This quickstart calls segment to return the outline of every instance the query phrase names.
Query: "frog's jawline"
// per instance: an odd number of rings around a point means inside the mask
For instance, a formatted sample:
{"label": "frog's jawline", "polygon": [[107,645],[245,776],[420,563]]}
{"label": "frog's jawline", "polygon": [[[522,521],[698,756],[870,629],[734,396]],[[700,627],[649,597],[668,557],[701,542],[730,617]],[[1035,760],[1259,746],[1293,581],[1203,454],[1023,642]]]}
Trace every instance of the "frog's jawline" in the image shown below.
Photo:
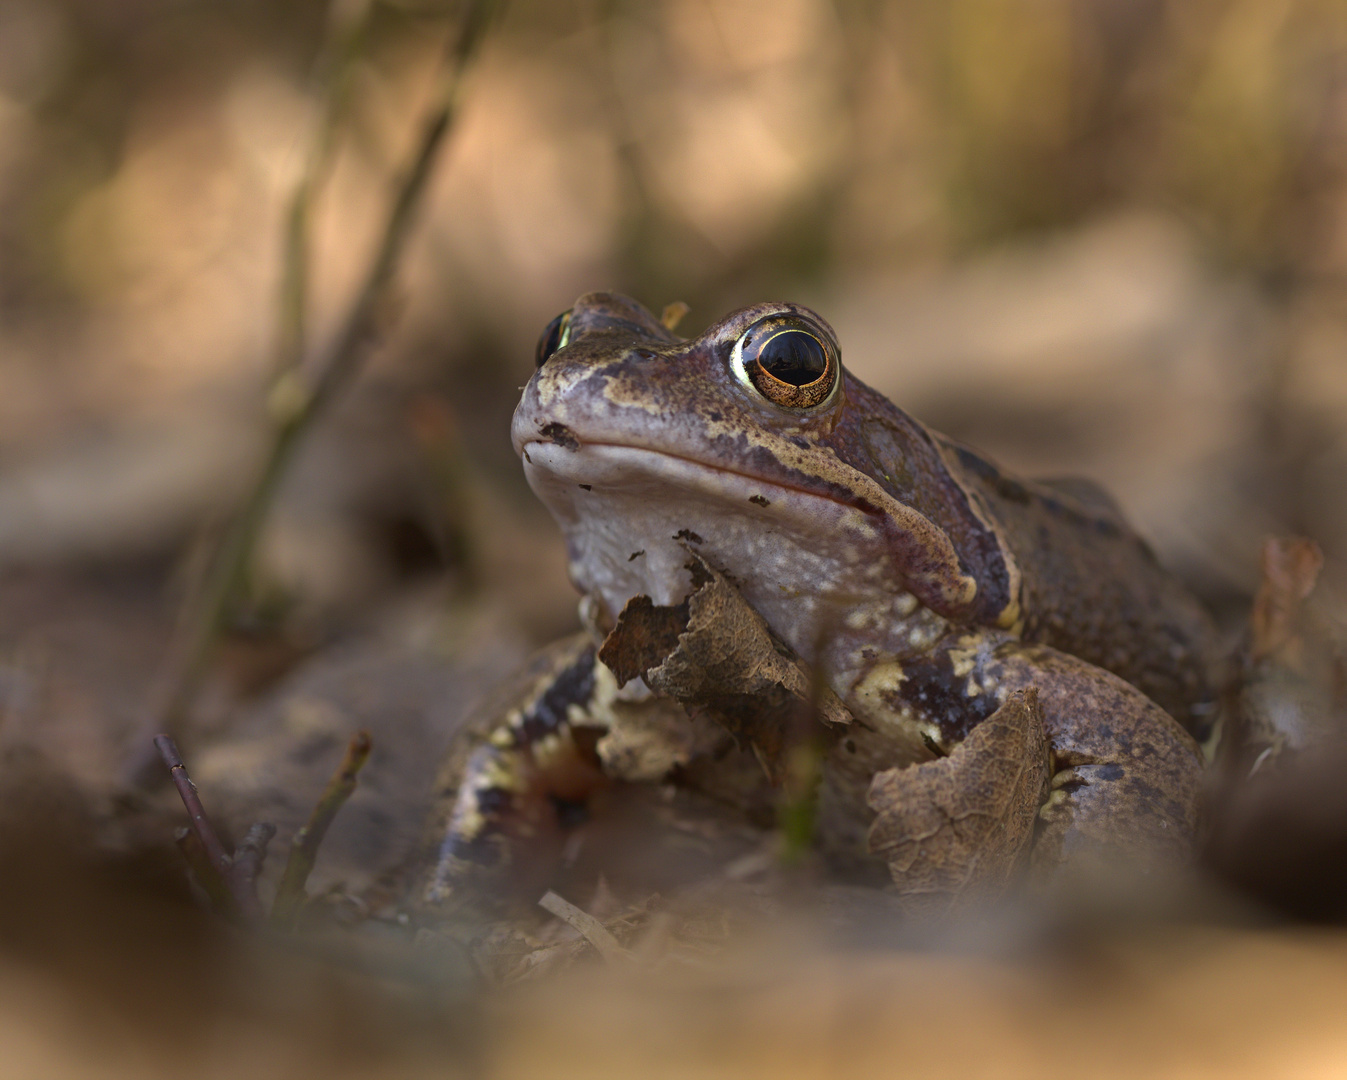
{"label": "frog's jawline", "polygon": [[[525,471],[531,487],[558,519],[571,549],[573,579],[581,590],[598,596],[612,615],[632,596],[643,593],[661,604],[679,603],[691,589],[687,550],[696,550],[742,585],[745,595],[780,635],[804,656],[813,653],[823,621],[835,625],[840,612],[864,623],[866,643],[884,648],[886,643],[873,640],[879,626],[894,633],[893,650],[905,651],[914,599],[888,553],[882,527],[869,513],[845,502],[653,449],[622,444],[583,442],[576,449],[536,439],[525,444]],[[846,652],[850,633],[837,632],[835,648]],[[611,512],[595,513],[598,499],[612,502]],[[675,489],[687,493],[686,502],[670,495]]]}
{"label": "frog's jawline", "polygon": [[[679,463],[690,471],[702,471],[741,479],[751,484],[811,500],[823,500],[868,516],[881,517],[878,509],[827,494],[755,475],[741,470],[731,469],[667,451],[621,443],[586,440],[578,445],[587,450],[611,450],[620,452],[625,456],[643,455]],[[534,440],[523,445],[537,454],[539,447],[552,445],[555,440]],[[574,453],[576,448],[566,447],[567,452]],[[645,471],[653,474],[658,470],[650,469]]]}

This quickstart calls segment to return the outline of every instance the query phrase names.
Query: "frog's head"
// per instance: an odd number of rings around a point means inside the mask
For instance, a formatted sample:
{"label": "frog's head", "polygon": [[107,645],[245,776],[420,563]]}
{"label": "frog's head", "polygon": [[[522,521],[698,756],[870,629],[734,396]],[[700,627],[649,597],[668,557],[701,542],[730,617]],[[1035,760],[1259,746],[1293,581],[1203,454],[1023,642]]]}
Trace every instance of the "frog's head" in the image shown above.
{"label": "frog's head", "polygon": [[836,335],[824,319],[801,305],[764,303],[734,312],[691,340],[680,339],[636,302],[613,294],[591,293],[549,326],[539,343],[538,366],[513,417],[512,436],[530,484],[555,515],[568,539],[572,579],[612,618],[632,595],[643,593],[664,604],[680,602],[690,591],[689,548],[730,576],[780,635],[807,655],[828,621],[868,610],[878,626],[888,604],[910,614],[914,600],[947,619],[968,616],[979,589],[946,530],[895,493],[869,455],[853,452],[876,409],[893,407],[843,370]]}

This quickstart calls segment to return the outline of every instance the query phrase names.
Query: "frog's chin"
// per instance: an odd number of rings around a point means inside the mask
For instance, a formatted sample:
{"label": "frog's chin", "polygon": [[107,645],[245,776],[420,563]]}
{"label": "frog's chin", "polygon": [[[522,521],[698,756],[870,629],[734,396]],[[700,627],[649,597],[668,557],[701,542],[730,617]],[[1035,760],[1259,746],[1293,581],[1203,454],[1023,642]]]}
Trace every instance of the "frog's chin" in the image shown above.
{"label": "frog's chin", "polygon": [[630,597],[643,593],[659,604],[681,603],[691,589],[689,551],[694,551],[732,579],[778,634],[803,655],[809,655],[828,625],[861,608],[885,608],[896,600],[912,601],[889,557],[880,528],[863,510],[832,499],[650,449],[588,442],[574,447],[534,440],[523,447],[524,468],[531,487],[553,513],[567,537],[573,582],[615,616]]}

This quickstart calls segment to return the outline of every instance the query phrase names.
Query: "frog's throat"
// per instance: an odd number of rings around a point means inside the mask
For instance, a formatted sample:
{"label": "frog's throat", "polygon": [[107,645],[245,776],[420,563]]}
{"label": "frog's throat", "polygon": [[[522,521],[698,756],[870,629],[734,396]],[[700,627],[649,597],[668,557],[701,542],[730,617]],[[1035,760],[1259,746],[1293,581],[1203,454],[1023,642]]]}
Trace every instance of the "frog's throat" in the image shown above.
{"label": "frog's throat", "polygon": [[772,526],[810,537],[821,546],[846,547],[846,538],[856,539],[871,559],[882,556],[893,579],[931,610],[946,617],[956,617],[970,606],[978,590],[974,578],[964,573],[950,540],[935,524],[911,508],[897,502],[870,479],[857,472],[855,490],[813,490],[663,451],[619,443],[529,440],[520,449],[530,485],[569,534],[581,521],[591,496],[672,502],[679,490],[739,513],[760,517],[765,528]]}

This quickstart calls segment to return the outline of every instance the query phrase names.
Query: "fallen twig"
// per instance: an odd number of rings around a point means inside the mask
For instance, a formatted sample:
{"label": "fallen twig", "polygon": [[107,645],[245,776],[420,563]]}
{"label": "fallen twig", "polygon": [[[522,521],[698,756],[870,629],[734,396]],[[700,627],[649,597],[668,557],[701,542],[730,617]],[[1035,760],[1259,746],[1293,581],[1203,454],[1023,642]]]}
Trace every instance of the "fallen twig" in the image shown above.
{"label": "fallen twig", "polygon": [[356,789],[358,772],[368,758],[372,746],[369,734],[360,732],[351,739],[342,762],[326,786],[307,823],[298,830],[291,842],[291,848],[271,913],[272,925],[282,929],[291,929],[307,897],[305,886],[315,864],[317,851],[337,812]]}
{"label": "fallen twig", "polygon": [[170,775],[189,814],[192,829],[209,863],[223,881],[229,880],[232,861],[218,837],[204,809],[195,785],[189,777],[174,740],[168,735],[162,734],[155,737],[154,744],[170,771]]}

